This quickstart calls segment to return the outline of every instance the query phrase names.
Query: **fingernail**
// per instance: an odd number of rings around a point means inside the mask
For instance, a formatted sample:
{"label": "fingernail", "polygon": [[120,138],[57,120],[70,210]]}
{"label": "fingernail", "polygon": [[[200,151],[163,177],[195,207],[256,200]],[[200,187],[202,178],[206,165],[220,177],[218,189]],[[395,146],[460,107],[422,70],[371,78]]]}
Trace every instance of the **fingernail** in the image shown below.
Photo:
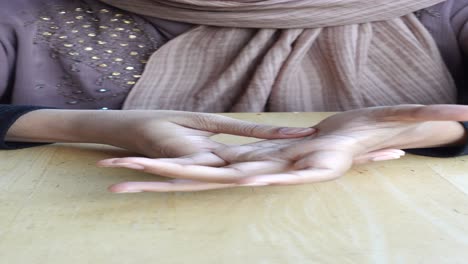
{"label": "fingernail", "polygon": [[130,169],[139,170],[143,170],[146,168],[143,166],[138,164],[128,163],[114,163],[113,166],[117,166],[126,168]]}
{"label": "fingernail", "polygon": [[373,158],[372,161],[376,161],[374,162],[380,161],[395,160],[401,158],[401,156],[394,155],[396,156],[385,156]]}
{"label": "fingernail", "polygon": [[242,184],[239,186],[248,187],[255,187],[266,186],[270,184],[263,182],[253,182],[251,183]]}
{"label": "fingernail", "polygon": [[314,131],[316,129],[310,128],[282,128],[279,130],[281,134],[290,135],[301,134],[310,133]]}

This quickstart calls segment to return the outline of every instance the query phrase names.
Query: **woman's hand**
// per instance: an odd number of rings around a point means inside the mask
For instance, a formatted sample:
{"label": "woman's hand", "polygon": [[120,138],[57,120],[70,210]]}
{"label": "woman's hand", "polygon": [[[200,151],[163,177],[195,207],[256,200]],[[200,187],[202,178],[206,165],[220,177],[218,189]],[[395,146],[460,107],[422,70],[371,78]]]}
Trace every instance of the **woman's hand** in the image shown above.
{"label": "woman's hand", "polygon": [[[246,178],[246,182],[230,182],[231,176],[235,179],[244,175],[253,175],[257,173],[279,171],[287,171],[288,167],[283,160],[275,158],[269,154],[276,155],[282,152],[281,148],[298,144],[299,145],[306,143],[310,138],[301,141],[287,140],[267,140],[240,146],[232,146],[213,152],[199,153],[178,158],[162,159],[154,159],[135,157],[109,159],[98,162],[98,166],[105,167],[116,167],[132,169],[175,178],[171,180],[162,182],[128,182],[112,185],[109,190],[116,193],[159,192],[177,192],[198,191],[248,186],[259,186],[270,185],[265,183],[251,182]],[[364,154],[354,158],[354,164],[361,164],[370,162],[397,159],[405,155],[404,151],[396,149],[385,149]],[[218,179],[212,179],[214,175]]]}
{"label": "woman's hand", "polygon": [[34,111],[23,116],[9,129],[6,140],[11,141],[46,142],[74,142],[107,144],[127,149],[151,157],[178,157],[191,154],[215,151],[226,146],[209,139],[213,135],[221,133],[266,139],[303,137],[313,134],[315,130],[310,128],[291,128],[270,126],[237,120],[219,115],[188,112],[170,111],[109,111],[87,110],[47,110]]}
{"label": "woman's hand", "polygon": [[[457,122],[443,120],[454,120],[459,121],[468,120],[468,106],[446,105],[423,106],[405,105],[404,106],[368,108],[337,114],[319,123],[316,127],[319,132],[306,138],[283,140],[268,140],[238,147],[222,148],[210,153],[203,153],[175,159],[153,159],[136,158],[114,159],[100,162],[100,166],[136,168],[150,173],[186,180],[166,183],[125,183],[113,186],[111,190],[116,192],[135,191],[143,191],[194,190],[220,188],[244,185],[250,186],[299,184],[331,180],[341,176],[350,169],[356,159],[361,159],[367,155],[372,160],[397,158],[402,154],[390,149],[430,147],[453,145],[465,139],[465,131],[462,125]],[[210,183],[204,185],[192,180]]]}

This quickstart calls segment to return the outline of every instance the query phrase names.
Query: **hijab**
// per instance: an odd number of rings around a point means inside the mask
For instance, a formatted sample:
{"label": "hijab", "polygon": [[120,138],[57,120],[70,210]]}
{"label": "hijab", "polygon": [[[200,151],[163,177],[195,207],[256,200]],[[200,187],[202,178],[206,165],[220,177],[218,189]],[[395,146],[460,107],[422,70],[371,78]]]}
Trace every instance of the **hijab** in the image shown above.
{"label": "hijab", "polygon": [[414,12],[437,4],[444,0],[265,0],[134,0],[130,1],[102,0],[108,4],[137,14],[198,25],[175,38],[153,53],[142,77],[129,94],[124,105],[124,109],[164,109],[209,112],[316,111],[340,111],[364,107],[401,104],[423,104],[456,103],[456,91],[454,82],[431,35],[414,14]]}

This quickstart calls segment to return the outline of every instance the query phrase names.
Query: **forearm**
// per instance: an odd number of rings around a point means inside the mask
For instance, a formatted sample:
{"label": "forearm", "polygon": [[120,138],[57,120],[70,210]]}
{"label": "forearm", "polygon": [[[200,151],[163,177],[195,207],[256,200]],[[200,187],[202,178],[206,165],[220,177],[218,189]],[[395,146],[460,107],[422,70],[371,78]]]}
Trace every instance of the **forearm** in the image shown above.
{"label": "forearm", "polygon": [[26,114],[22,116],[11,126],[6,135],[5,140],[12,142],[76,142],[99,143],[106,143],[105,136],[102,131],[112,132],[107,130],[107,122],[105,122],[105,116],[111,116],[111,113],[106,113],[106,111],[92,110],[68,110],[46,109],[41,109]]}

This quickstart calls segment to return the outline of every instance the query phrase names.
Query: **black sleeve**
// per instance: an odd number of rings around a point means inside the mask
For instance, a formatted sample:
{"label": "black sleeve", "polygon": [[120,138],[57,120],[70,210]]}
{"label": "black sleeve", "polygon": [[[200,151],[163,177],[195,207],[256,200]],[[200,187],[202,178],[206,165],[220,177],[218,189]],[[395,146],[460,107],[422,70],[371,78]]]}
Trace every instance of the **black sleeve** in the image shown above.
{"label": "black sleeve", "polygon": [[[457,38],[458,40],[462,58],[462,68],[458,77],[458,74],[456,80],[458,91],[458,104],[468,105],[468,5],[466,5],[456,12],[456,16],[450,22],[454,25],[453,27],[457,33]],[[466,144],[456,147],[436,148],[418,149],[407,150],[407,152],[420,155],[435,157],[452,157],[464,155],[468,155],[468,142],[464,142]],[[464,122],[463,125],[467,134],[468,134],[468,122]]]}
{"label": "black sleeve", "polygon": [[49,109],[45,107],[33,106],[24,106],[8,105],[4,105],[0,104],[0,149],[16,149],[44,145],[39,143],[14,142],[5,142],[5,136],[9,129],[16,121],[19,118],[23,115],[32,111],[40,109]]}
{"label": "black sleeve", "polygon": [[[446,147],[432,148],[414,149],[410,149],[406,150],[408,153],[425,156],[436,157],[453,157],[465,155],[468,155],[468,138],[467,141],[462,145],[454,147]],[[462,122],[461,124],[463,125],[467,134],[468,134],[468,122]]]}

